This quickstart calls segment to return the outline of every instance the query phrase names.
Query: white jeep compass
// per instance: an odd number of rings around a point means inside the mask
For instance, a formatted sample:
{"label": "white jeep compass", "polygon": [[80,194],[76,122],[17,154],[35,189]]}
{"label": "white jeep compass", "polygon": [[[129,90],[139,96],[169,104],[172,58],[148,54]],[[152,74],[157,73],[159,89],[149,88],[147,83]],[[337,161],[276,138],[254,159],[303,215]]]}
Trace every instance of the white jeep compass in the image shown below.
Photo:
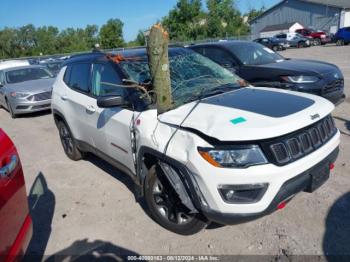
{"label": "white jeep compass", "polygon": [[[190,50],[178,47],[171,47],[169,53],[173,109],[159,115],[148,93],[152,92],[146,49],[130,49],[113,54],[93,53],[74,56],[64,64],[53,87],[52,110],[64,150],[68,157],[74,160],[81,159],[86,152],[96,154],[132,177],[136,185],[137,197],[144,197],[153,218],[164,227],[179,234],[195,234],[211,221],[223,224],[231,224],[260,217],[281,208],[296,194],[302,191],[311,193],[327,180],[337,156],[340,135],[330,114],[334,107],[332,103],[318,96],[269,88],[243,87],[241,79],[212,61]],[[150,92],[145,93],[134,87],[142,85]]]}

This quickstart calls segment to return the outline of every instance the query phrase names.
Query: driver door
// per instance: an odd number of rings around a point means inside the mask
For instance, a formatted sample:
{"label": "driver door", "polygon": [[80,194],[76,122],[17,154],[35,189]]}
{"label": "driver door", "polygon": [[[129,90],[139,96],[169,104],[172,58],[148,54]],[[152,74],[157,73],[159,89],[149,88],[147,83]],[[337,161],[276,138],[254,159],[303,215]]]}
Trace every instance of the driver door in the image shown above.
{"label": "driver door", "polygon": [[88,115],[88,120],[93,126],[91,127],[93,143],[99,153],[103,155],[103,157],[111,158],[121,163],[133,172],[135,172],[132,151],[130,133],[130,127],[133,115],[132,109],[119,107],[113,108],[99,108],[97,105],[97,97],[110,94],[126,97],[128,90],[122,85],[122,81],[119,73],[115,66],[108,62],[106,63],[97,63],[93,64],[92,75],[92,81],[91,85],[92,89],[93,104],[91,106],[96,110]]}

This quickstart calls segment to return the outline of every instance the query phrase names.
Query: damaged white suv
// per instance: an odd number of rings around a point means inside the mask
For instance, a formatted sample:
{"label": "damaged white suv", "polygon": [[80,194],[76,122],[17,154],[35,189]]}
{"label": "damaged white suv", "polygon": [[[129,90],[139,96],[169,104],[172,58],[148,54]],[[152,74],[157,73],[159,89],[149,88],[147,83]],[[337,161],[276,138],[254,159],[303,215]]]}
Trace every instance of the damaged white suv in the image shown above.
{"label": "damaged white suv", "polygon": [[174,105],[173,109],[158,115],[154,105],[142,92],[132,87],[137,82],[149,88],[150,77],[145,49],[134,49],[122,51],[115,54],[93,53],[75,56],[68,60],[59,73],[53,87],[52,110],[64,149],[68,157],[74,160],[82,158],[86,152],[94,153],[131,176],[135,182],[137,197],[144,197],[153,218],[164,227],[179,234],[194,234],[213,221],[222,224],[231,224],[260,217],[281,208],[296,194],[302,191],[312,192],[326,181],[337,157],[340,135],[330,114],[334,107],[332,103],[317,96],[271,88],[243,87],[238,77],[210,60],[190,50],[173,46],[169,51],[171,82]]}

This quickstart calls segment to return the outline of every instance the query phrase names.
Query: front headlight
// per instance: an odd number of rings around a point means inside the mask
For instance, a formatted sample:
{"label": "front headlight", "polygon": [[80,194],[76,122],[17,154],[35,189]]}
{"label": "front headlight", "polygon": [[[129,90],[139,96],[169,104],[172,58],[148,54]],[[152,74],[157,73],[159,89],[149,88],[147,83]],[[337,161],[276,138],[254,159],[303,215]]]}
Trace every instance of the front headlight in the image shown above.
{"label": "front headlight", "polygon": [[318,77],[314,76],[306,76],[300,75],[302,76],[284,76],[281,78],[285,81],[293,83],[314,83],[318,81],[319,79]]}
{"label": "front headlight", "polygon": [[26,93],[16,92],[12,92],[10,93],[11,97],[17,98],[21,98],[29,96],[30,95]]}
{"label": "front headlight", "polygon": [[218,149],[198,148],[200,155],[207,161],[211,164],[217,167],[240,168],[245,168],[250,166],[264,164],[269,163],[261,150],[259,146],[255,145],[250,146],[241,146],[233,148],[222,149]]}

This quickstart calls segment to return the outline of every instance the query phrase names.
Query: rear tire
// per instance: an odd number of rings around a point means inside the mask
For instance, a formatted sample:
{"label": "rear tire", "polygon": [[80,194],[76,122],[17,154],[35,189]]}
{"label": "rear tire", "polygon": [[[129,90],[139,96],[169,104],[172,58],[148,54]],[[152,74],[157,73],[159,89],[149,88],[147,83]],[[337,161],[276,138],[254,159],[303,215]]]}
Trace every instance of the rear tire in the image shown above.
{"label": "rear tire", "polygon": [[61,143],[65,152],[65,153],[70,159],[75,161],[79,160],[83,158],[83,153],[78,149],[76,141],[67,125],[62,121],[58,121],[57,125],[59,132]]}
{"label": "rear tire", "polygon": [[316,38],[315,40],[314,38],[314,45],[317,46],[321,45],[322,44],[320,39]]}
{"label": "rear tire", "polygon": [[279,51],[279,47],[275,45],[275,46],[272,47],[272,50],[276,52]]}
{"label": "rear tire", "polygon": [[157,174],[155,165],[150,168],[146,177],[144,187],[146,203],[151,215],[155,221],[168,230],[181,235],[191,235],[197,233],[207,226],[207,222],[206,219],[202,218],[200,214],[190,214],[188,209],[182,204],[176,192],[169,183],[165,177]]}

